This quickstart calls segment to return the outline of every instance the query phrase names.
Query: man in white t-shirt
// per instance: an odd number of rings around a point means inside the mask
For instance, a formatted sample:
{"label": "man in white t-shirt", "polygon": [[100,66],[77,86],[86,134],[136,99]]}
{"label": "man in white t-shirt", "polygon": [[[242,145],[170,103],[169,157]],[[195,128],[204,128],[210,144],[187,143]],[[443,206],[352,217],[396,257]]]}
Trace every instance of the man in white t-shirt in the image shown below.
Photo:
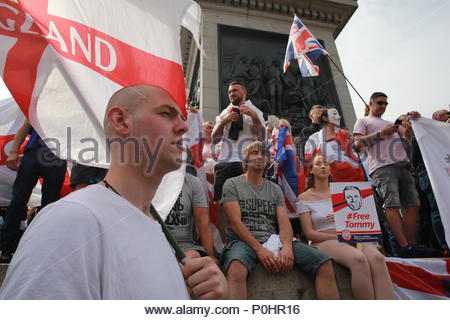
{"label": "man in white t-shirt", "polygon": [[[188,288],[200,299],[212,299],[227,298],[226,280],[216,264],[208,257],[189,260],[184,266],[180,266],[159,225],[149,213],[151,202],[164,175],[179,168],[181,162],[182,136],[188,129],[181,111],[167,91],[159,87],[148,85],[135,85],[118,90],[111,98],[108,104],[104,120],[104,129],[111,156],[111,164],[104,181],[77,191],[43,209],[26,231],[12,260],[0,293],[1,299],[189,299]],[[149,156],[148,150],[158,150],[156,146],[165,151]]]}
{"label": "man in white t-shirt", "polygon": [[[403,136],[407,133],[403,127],[381,118],[385,111],[388,104],[387,95],[381,92],[374,92],[370,98],[369,107],[370,111],[368,116],[356,121],[353,134],[356,138],[356,147],[361,151],[364,147],[368,147],[369,175],[373,179],[379,193],[385,204],[387,221],[400,247],[399,255],[403,257],[426,257],[431,254],[430,249],[422,246],[416,246],[416,221],[420,205],[414,179],[411,173],[409,159],[405,149]],[[421,116],[416,112],[411,112],[407,115],[416,118]],[[400,208],[402,208],[403,217],[400,216]]]}
{"label": "man in white t-shirt", "polygon": [[[247,145],[257,140],[264,141],[265,129],[263,114],[250,100],[246,100],[246,96],[247,92],[245,87],[241,82],[234,81],[229,84],[228,93],[230,101],[229,106],[222,111],[216,120],[216,124],[213,130],[212,136],[214,144],[221,141],[221,150],[215,166],[214,197],[214,201],[220,201],[222,194],[222,189],[223,185],[227,179],[237,176],[243,173],[242,168],[243,151]],[[218,217],[222,236],[224,241],[223,226],[223,218],[225,213],[222,206],[218,205]]]}

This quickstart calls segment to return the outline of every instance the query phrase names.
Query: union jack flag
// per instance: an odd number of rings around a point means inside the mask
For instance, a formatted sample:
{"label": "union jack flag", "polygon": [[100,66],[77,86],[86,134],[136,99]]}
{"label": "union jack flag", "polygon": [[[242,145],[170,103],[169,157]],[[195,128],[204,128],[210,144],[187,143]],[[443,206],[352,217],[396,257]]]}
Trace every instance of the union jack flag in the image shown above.
{"label": "union jack flag", "polygon": [[[298,160],[292,145],[291,136],[286,126],[278,131],[277,138],[278,140],[275,144],[275,153],[276,155],[274,161],[275,167],[275,171],[278,177],[278,182],[285,196],[285,202],[289,217],[296,217],[296,203],[298,195],[304,191],[305,187],[306,178],[302,167]],[[272,136],[275,140],[276,135]]]}
{"label": "union jack flag", "polygon": [[298,58],[298,60],[300,71],[303,77],[315,76],[319,76],[319,68],[317,64],[318,57],[319,58],[321,54],[328,55],[327,51],[323,47],[296,15],[294,15],[294,19],[291,28],[285,57],[283,70],[286,72],[291,61]]}

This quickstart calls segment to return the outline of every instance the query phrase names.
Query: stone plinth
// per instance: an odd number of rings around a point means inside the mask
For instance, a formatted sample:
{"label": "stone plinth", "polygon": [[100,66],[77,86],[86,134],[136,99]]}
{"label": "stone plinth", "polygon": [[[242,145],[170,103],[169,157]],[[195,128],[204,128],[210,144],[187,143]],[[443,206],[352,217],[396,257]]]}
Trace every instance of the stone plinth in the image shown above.
{"label": "stone plinth", "polygon": [[[317,300],[314,282],[311,276],[301,271],[297,266],[292,271],[286,274],[268,274],[262,265],[258,265],[252,272],[247,282],[248,292],[248,299],[255,300]],[[341,299],[354,299],[352,294],[349,270],[339,265],[335,264],[335,269],[336,279]],[[0,287],[3,282],[7,270],[8,264],[0,264]]]}
{"label": "stone plinth", "polygon": [[2,284],[5,277],[8,265],[9,264],[0,264],[0,288]]}
{"label": "stone plinth", "polygon": [[[312,277],[295,266],[293,270],[286,274],[270,274],[265,270],[263,266],[259,264],[251,273],[247,282],[248,296],[248,300],[313,300],[317,299],[315,287]],[[337,264],[334,265],[336,278],[341,299],[354,299],[351,288],[351,276],[349,270]]]}

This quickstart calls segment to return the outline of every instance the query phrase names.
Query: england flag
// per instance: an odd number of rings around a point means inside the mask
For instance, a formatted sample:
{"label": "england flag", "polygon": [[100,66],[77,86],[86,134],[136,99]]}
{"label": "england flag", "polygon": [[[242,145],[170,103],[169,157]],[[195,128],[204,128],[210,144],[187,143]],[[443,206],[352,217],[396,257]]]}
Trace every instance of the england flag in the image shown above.
{"label": "england flag", "polygon": [[[201,12],[198,4],[191,0],[118,0],[109,2],[86,0],[0,0],[0,74],[15,100],[36,131],[59,157],[106,168],[109,164],[103,130],[103,117],[109,97],[119,89],[126,86],[143,83],[157,85],[168,91],[185,114],[185,89],[180,48],[180,30],[183,25],[192,32],[198,44],[198,36]],[[169,191],[157,192],[154,203],[158,210],[168,213],[181,189],[184,174],[175,172],[167,175],[158,191],[168,186]],[[176,183],[171,179],[174,174]]]}

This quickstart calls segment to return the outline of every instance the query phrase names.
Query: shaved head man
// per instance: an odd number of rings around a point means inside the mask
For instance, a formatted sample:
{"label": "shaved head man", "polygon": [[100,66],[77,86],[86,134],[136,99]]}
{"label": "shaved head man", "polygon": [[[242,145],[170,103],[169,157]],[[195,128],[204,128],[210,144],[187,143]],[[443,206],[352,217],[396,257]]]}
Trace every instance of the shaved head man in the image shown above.
{"label": "shaved head man", "polygon": [[211,259],[207,257],[189,260],[184,266],[180,266],[159,225],[149,213],[151,202],[164,175],[178,168],[181,163],[181,137],[188,129],[183,115],[169,93],[161,88],[149,85],[136,85],[121,89],[112,96],[108,104],[104,120],[105,135],[111,156],[110,168],[104,180],[98,184],[89,186],[73,193],[41,211],[25,234],[11,263],[0,293],[1,299],[189,299],[188,288],[200,299],[212,299],[227,298],[227,288],[224,276]]}

